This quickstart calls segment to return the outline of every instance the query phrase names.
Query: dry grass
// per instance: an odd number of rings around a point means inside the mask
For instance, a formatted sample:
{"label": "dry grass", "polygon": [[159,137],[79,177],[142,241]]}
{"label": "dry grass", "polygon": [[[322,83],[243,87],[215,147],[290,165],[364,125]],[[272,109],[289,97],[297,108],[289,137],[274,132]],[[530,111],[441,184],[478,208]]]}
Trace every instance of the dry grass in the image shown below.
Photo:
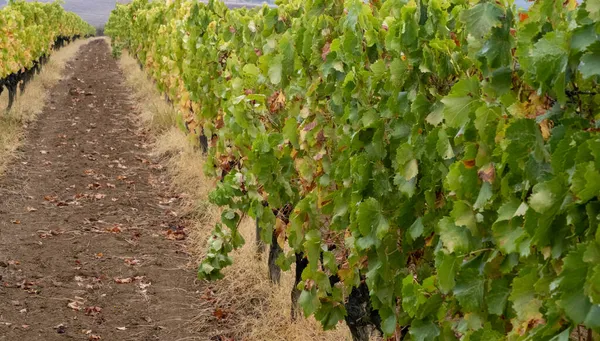
{"label": "dry grass", "polygon": [[[215,301],[214,305],[229,313],[227,322],[218,322],[210,313],[200,314],[195,320],[190,322],[200,335],[214,336],[223,335],[240,340],[298,341],[315,340],[331,341],[351,340],[351,336],[345,325],[341,325],[337,330],[325,332],[314,319],[300,319],[294,322],[290,318],[290,294],[293,284],[292,272],[282,273],[281,285],[272,285],[268,279],[266,261],[257,260],[254,244],[255,236],[255,228],[252,220],[246,219],[241,223],[240,230],[247,242],[245,246],[233,254],[235,264],[225,270],[225,279],[211,284],[210,288]],[[176,127],[176,113],[162,98],[131,56],[124,53],[120,61],[120,65],[128,79],[129,86],[134,90],[135,101],[139,104],[142,118],[155,137],[155,152],[166,161],[169,175],[175,191],[184,193],[187,198],[184,212],[193,222],[190,233],[190,249],[194,257],[194,267],[204,254],[206,241],[220,215],[219,209],[208,202],[207,195],[214,186],[214,180],[207,178],[203,173],[204,158],[198,149],[190,143],[188,137]]]}
{"label": "dry grass", "polygon": [[43,67],[41,72],[30,81],[23,95],[18,95],[9,114],[4,113],[8,103],[8,91],[5,89],[0,97],[0,174],[2,174],[21,142],[24,130],[26,130],[29,123],[35,120],[37,116],[42,110],[45,104],[50,89],[64,76],[64,72],[68,61],[75,56],[80,47],[90,41],[88,40],[79,40],[53,53],[48,63]]}

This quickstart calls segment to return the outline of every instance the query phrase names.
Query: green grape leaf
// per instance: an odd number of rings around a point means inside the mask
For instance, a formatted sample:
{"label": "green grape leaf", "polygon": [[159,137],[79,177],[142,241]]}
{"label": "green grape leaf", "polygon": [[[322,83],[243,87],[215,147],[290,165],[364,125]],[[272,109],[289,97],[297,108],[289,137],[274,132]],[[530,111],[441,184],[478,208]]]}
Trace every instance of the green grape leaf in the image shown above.
{"label": "green grape leaf", "polygon": [[298,301],[299,304],[302,308],[305,316],[309,316],[313,314],[320,306],[320,302],[316,291],[313,287],[313,289],[309,291],[307,290],[303,290],[300,295]]}
{"label": "green grape leaf", "polygon": [[527,325],[528,324],[539,320],[543,318],[540,309],[543,303],[537,297],[535,289],[535,284],[538,280],[538,276],[535,271],[530,270],[521,274],[512,281],[512,290],[509,296],[509,299],[512,303],[512,307],[516,312],[518,319],[512,324],[515,328],[514,323],[523,324]]}
{"label": "green grape leaf", "polygon": [[493,279],[489,281],[489,290],[486,296],[486,301],[489,313],[500,316],[503,315],[506,308],[508,298],[510,294],[510,281],[506,278],[502,278],[498,279]]}
{"label": "green grape leaf", "polygon": [[501,8],[494,3],[486,2],[482,2],[463,12],[464,16],[462,19],[466,21],[468,33],[479,38],[487,36],[487,35],[493,27],[500,26],[501,22],[500,17],[504,14]]}
{"label": "green grape leaf", "polygon": [[438,281],[439,287],[441,292],[445,294],[449,293],[455,286],[455,276],[459,269],[461,260],[453,254],[447,254],[443,252],[439,252],[436,258],[436,266],[438,273]]}
{"label": "green grape leaf", "polygon": [[271,59],[271,61],[269,65],[268,72],[269,78],[272,84],[277,85],[281,82],[282,76],[282,68],[283,68],[282,64],[283,58],[281,55],[277,55]]}
{"label": "green grape leaf", "polygon": [[425,320],[426,321],[420,320],[413,320],[410,327],[409,332],[413,340],[418,341],[434,341],[440,334],[440,330],[438,326],[431,321]]}
{"label": "green grape leaf", "polygon": [[600,51],[594,51],[585,54],[581,59],[581,63],[579,69],[582,75],[585,79],[589,78],[593,76],[600,76]]}
{"label": "green grape leaf", "polygon": [[483,302],[485,290],[485,279],[474,269],[464,269],[459,274],[456,285],[453,292],[463,309],[468,312],[480,310],[483,305]]}
{"label": "green grape leaf", "polygon": [[562,294],[558,303],[564,310],[566,315],[573,321],[578,324],[583,324],[588,327],[596,329],[600,328],[600,304],[593,304],[588,296],[584,293],[584,288],[589,269],[589,265],[584,262],[585,244],[581,244],[576,250],[570,252],[565,259],[562,273],[560,279],[560,289]]}
{"label": "green grape leaf", "polygon": [[474,77],[461,80],[453,86],[450,94],[442,99],[441,101],[444,105],[444,118],[447,125],[454,128],[458,128],[466,124],[469,120],[469,116],[480,106],[479,93],[479,81]]}
{"label": "green grape leaf", "polygon": [[440,238],[445,248],[451,253],[457,252],[458,253],[464,253],[469,252],[471,243],[470,242],[471,237],[469,232],[466,228],[458,226],[454,224],[452,218],[446,217],[441,219],[437,227]]}

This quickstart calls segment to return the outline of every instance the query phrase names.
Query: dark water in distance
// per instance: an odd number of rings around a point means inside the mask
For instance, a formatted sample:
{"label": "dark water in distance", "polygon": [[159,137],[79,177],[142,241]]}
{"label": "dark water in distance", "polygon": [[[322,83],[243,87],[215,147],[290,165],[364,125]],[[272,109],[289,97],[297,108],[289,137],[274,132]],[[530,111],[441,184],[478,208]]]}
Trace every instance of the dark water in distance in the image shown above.
{"label": "dark water in distance", "polygon": [[[130,0],[66,0],[64,5],[65,9],[76,13],[89,23],[95,26],[100,26],[106,23],[111,12],[117,2],[122,3],[126,3]],[[266,1],[262,0],[247,0],[243,1],[224,1],[227,3],[233,4],[237,2],[259,3],[260,4],[264,2],[273,3],[274,1],[270,0]],[[529,8],[529,2],[526,0],[514,0],[518,7],[525,8]],[[0,0],[0,8],[6,5],[7,0]],[[54,0],[40,0],[43,2],[51,2]]]}

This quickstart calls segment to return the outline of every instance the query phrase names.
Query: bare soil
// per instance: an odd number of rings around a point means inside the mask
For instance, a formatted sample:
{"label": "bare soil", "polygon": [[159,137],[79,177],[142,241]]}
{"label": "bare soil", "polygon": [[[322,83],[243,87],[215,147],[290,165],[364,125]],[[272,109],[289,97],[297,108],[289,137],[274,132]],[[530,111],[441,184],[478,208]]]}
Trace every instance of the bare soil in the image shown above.
{"label": "bare soil", "polygon": [[37,122],[30,126],[18,156],[0,179],[0,340],[205,340],[193,322],[200,315],[211,315],[214,310],[206,296],[206,285],[196,282],[193,268],[188,267],[189,258],[185,246],[185,223],[175,212],[180,198],[169,192],[162,166],[151,158],[148,139],[135,123],[132,103],[121,72],[105,40],[95,40],[83,47],[67,69],[70,73],[51,90],[50,99]]}

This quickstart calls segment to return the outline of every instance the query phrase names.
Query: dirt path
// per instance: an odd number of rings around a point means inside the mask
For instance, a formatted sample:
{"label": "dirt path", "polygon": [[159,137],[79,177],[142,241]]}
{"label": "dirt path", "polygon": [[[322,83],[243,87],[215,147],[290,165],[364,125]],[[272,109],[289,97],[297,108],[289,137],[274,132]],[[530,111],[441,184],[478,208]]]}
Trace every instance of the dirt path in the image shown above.
{"label": "dirt path", "polygon": [[104,40],[95,40],[81,48],[79,54],[66,69],[70,74],[53,89],[48,103],[37,123],[30,127],[19,157],[0,180],[0,340],[99,340],[119,341],[124,340],[203,340],[202,335],[194,334],[193,318],[208,308],[201,298],[203,289],[195,282],[194,271],[186,268],[187,258],[184,242],[175,240],[183,236],[180,221],[172,212],[178,201],[167,194],[160,165],[151,162],[144,137],[128,118],[133,107],[123,82],[123,77]]}

